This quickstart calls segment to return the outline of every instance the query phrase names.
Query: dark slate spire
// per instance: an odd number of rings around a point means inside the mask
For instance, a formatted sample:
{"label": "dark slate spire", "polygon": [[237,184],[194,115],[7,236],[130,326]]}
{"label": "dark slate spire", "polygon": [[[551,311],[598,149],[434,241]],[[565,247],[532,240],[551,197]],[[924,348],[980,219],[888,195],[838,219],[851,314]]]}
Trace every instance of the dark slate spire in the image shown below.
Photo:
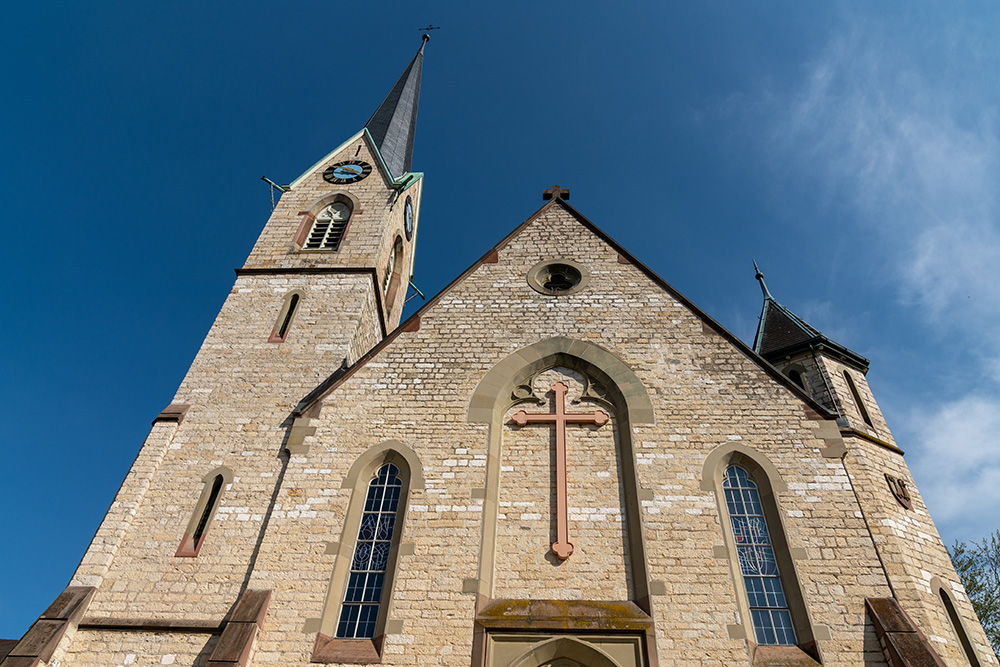
{"label": "dark slate spire", "polygon": [[760,284],[764,298],[764,302],[753,346],[753,350],[769,361],[792,355],[810,349],[820,350],[827,349],[846,361],[850,361],[864,370],[868,369],[869,361],[862,356],[828,338],[778,302],[770,293],[764,281],[762,273],[754,261],[755,275]]}
{"label": "dark slate spire", "polygon": [[365,125],[378,148],[393,178],[397,178],[410,171],[419,95],[424,46],[430,38],[425,34],[420,48],[380,106]]}

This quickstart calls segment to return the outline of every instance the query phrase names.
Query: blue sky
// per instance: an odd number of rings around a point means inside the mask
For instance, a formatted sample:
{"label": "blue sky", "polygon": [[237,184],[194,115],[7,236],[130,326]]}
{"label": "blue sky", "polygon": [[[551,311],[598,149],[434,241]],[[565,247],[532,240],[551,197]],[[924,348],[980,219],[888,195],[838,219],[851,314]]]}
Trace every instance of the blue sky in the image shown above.
{"label": "blue sky", "polygon": [[571,203],[734,333],[750,342],[762,303],[750,260],[758,260],[774,296],[821,331],[873,360],[869,380],[946,541],[977,539],[1000,526],[1000,279],[999,4],[947,3],[608,3],[160,3],[101,3],[21,3],[6,10],[0,36],[4,72],[0,173],[6,196],[2,257],[7,335],[3,348],[4,482],[0,487],[0,637],[18,637],[66,584],[158,412],[169,402],[270,211],[269,192],[260,175],[288,183],[363,125],[420,44],[419,26],[440,25],[427,49],[413,166],[426,174],[415,283],[430,296],[542,204],[541,191],[555,183],[572,188]]}

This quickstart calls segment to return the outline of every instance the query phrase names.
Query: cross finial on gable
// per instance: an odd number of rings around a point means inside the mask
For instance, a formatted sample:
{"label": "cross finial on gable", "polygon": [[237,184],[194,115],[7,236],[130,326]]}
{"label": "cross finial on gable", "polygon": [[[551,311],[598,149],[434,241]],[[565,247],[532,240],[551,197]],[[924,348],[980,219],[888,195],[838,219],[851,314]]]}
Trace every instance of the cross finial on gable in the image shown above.
{"label": "cross finial on gable", "polygon": [[551,188],[543,191],[543,200],[549,200],[555,198],[560,198],[564,200],[568,200],[570,196],[570,192],[569,189],[563,189],[557,184]]}

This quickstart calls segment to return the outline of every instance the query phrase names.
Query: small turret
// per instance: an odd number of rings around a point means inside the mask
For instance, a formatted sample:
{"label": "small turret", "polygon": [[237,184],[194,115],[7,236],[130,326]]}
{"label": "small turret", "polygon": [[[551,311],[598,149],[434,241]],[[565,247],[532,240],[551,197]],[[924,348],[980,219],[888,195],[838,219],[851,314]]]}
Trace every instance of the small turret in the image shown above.
{"label": "small turret", "polygon": [[840,416],[840,426],[858,429],[889,441],[891,436],[866,380],[869,363],[868,359],[824,335],[776,300],[767,288],[762,272],[754,261],[755,275],[762,290],[764,301],[753,345],[754,350],[823,405]]}

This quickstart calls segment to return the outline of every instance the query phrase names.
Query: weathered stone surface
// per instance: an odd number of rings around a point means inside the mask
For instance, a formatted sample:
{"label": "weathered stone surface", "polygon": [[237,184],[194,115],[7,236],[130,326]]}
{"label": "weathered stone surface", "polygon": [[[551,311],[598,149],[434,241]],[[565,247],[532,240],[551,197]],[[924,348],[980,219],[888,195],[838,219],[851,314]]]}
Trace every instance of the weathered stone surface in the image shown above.
{"label": "weathered stone surface", "polygon": [[[803,599],[800,648],[756,647],[752,658],[761,664],[803,664],[813,650],[827,667],[884,664],[864,600],[896,597],[947,663],[960,663],[960,648],[929,584],[931,576],[958,586],[943,546],[863,376],[855,379],[873,424],[863,423],[836,360],[817,356],[804,374],[815,403],[633,261],[557,199],[419,313],[419,323],[382,340],[382,320],[395,327],[402,307],[383,304],[386,254],[402,225],[399,199],[377,172],[349,191],[356,198],[355,215],[339,253],[299,252],[293,242],[304,216],[337,190],[316,174],[281,199],[172,403],[189,406],[182,420],[157,420],[73,580],[98,587],[89,613],[96,618],[158,619],[181,632],[81,628],[68,642],[62,664],[100,665],[242,663],[296,665],[326,661],[455,667],[488,658],[487,632],[497,628],[559,636],[582,628],[645,643],[647,659],[677,666],[748,664],[754,641],[720,487],[725,454],[754,458],[769,477],[777,523],[787,545],[786,588]],[[412,481],[396,529],[394,579],[373,641],[334,638],[368,474],[393,455]],[[567,383],[571,411],[605,410],[612,422],[601,427],[574,426],[566,432],[569,559],[552,558],[555,472],[551,428],[512,425],[513,413],[551,410],[545,391],[556,381]],[[173,557],[210,472],[223,465],[232,472],[197,558]],[[525,273],[540,262],[562,257],[587,268],[586,287],[557,297],[529,287]],[[284,343],[267,342],[289,290],[302,290],[298,311]],[[994,663],[959,586],[954,597],[986,665]],[[886,487],[885,473],[907,481],[914,509],[901,508]],[[375,160],[365,143],[351,142],[344,153]],[[222,637],[193,630],[221,625],[231,615]],[[843,430],[832,418],[845,413]]]}

